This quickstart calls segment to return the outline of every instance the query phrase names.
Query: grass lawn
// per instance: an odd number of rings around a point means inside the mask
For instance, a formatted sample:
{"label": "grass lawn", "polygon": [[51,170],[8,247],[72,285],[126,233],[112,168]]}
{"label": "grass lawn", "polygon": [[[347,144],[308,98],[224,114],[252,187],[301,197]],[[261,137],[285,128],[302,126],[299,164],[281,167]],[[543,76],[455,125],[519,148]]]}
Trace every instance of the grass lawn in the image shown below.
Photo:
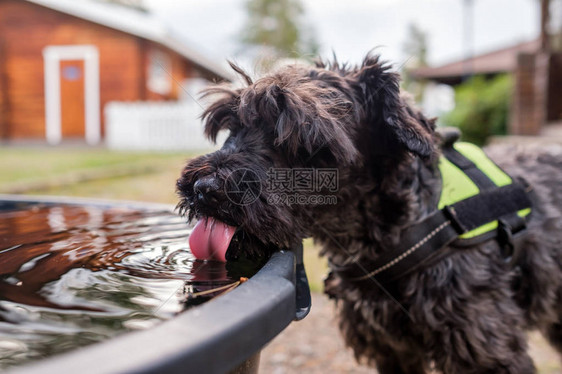
{"label": "grass lawn", "polygon": [[[0,150],[0,193],[44,194],[126,199],[174,203],[173,188],[162,188],[173,185],[187,159],[194,155],[175,153],[159,153],[115,152],[102,149],[54,148],[16,148],[8,147]],[[149,178],[148,182],[144,183],[144,177]]]}
{"label": "grass lawn", "polygon": [[74,171],[98,169],[119,165],[127,165],[149,162],[159,162],[170,159],[186,159],[186,155],[159,153],[115,152],[102,149],[56,148],[45,147],[37,148],[17,148],[7,147],[0,150],[0,185],[16,181],[27,181],[48,178]]}
{"label": "grass lawn", "polygon": [[[116,176],[97,178],[80,182],[40,188],[32,188],[25,192],[31,194],[66,196],[73,196],[122,200],[130,200],[171,204],[176,204],[178,200],[175,193],[175,182],[180,175],[182,168],[185,163],[186,158],[182,156],[159,159],[157,163],[150,159],[154,166],[143,172],[136,170],[134,166],[128,165],[131,169],[131,173],[121,173],[121,169],[115,168]],[[134,162],[138,163],[141,158],[137,158]]]}

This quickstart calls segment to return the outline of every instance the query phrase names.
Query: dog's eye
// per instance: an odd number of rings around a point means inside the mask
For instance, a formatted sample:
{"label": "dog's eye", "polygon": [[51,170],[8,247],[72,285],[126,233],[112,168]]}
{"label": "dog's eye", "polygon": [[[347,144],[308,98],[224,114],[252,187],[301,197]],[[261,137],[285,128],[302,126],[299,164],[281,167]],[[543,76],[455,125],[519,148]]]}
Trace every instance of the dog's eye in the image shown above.
{"label": "dog's eye", "polygon": [[240,131],[240,129],[235,129],[237,130],[233,130],[229,131],[228,137],[226,139],[222,147],[222,149],[230,150],[232,151],[239,150],[239,149],[241,145],[240,139],[242,139],[243,135],[243,131]]}
{"label": "dog's eye", "polygon": [[228,137],[225,141],[222,148],[225,149],[233,148],[234,147],[234,143],[235,133],[232,132],[234,131],[230,131]]}

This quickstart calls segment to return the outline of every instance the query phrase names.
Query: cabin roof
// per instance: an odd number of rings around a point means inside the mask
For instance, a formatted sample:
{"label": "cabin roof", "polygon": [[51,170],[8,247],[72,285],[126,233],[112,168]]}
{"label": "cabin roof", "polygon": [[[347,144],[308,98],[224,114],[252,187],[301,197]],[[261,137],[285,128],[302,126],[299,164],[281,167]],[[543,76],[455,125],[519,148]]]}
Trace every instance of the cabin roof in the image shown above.
{"label": "cabin roof", "polygon": [[525,52],[529,53],[537,51],[540,46],[540,41],[536,39],[496,50],[435,67],[422,67],[414,70],[411,74],[414,79],[427,79],[449,84],[462,81],[463,77],[468,74],[472,75],[477,74],[494,74],[507,72],[511,72],[515,69],[517,61],[517,54]]}
{"label": "cabin roof", "polygon": [[78,1],[74,0],[24,0],[29,2],[60,12],[136,36],[162,45],[172,50],[206,70],[226,80],[232,80],[232,76],[226,69],[173,34],[158,17],[151,13],[129,8],[121,5],[87,0]]}

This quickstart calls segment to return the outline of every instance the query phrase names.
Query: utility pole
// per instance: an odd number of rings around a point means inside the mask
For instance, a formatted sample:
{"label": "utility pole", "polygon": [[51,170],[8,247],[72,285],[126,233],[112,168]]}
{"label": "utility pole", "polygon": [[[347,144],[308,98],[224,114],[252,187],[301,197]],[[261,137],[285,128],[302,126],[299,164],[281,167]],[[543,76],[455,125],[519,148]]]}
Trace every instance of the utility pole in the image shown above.
{"label": "utility pole", "polygon": [[463,69],[464,69],[464,80],[468,80],[473,74],[473,65],[472,61],[473,53],[473,33],[474,23],[473,4],[473,0],[463,0],[463,12],[464,16],[463,25],[463,32],[465,61]]}
{"label": "utility pole", "polygon": [[541,21],[540,38],[541,52],[548,52],[550,49],[550,39],[548,27],[549,23],[549,14],[550,0],[541,0]]}

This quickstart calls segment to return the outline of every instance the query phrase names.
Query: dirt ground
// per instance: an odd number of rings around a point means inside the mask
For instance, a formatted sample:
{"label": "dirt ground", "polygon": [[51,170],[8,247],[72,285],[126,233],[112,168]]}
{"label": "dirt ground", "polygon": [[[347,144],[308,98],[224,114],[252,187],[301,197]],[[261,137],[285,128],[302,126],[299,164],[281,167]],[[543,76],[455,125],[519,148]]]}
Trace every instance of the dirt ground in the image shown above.
{"label": "dirt ground", "polygon": [[[357,364],[351,351],[345,347],[338,329],[333,303],[320,293],[312,293],[313,306],[310,314],[302,321],[293,323],[267,346],[262,352],[260,363],[260,373],[267,374],[292,374],[359,373],[375,373],[374,369]],[[539,334],[532,333],[530,337],[530,351],[540,374],[562,374],[562,369],[559,357],[545,342]]]}

